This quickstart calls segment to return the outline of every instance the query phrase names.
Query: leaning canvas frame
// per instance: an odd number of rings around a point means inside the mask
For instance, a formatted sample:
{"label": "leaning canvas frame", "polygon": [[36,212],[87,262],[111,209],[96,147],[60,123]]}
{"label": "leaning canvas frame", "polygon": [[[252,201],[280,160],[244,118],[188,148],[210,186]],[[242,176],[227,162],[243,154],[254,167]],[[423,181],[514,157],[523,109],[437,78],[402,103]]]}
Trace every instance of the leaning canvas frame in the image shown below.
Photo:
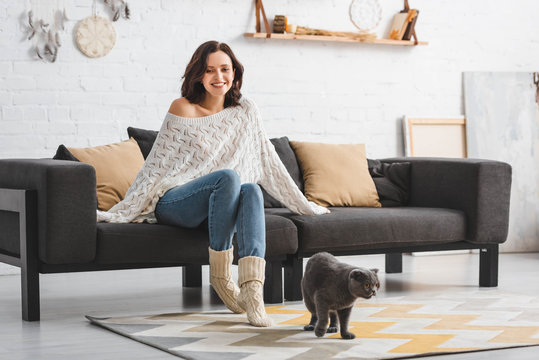
{"label": "leaning canvas frame", "polygon": [[403,120],[403,129],[405,149],[405,155],[415,157],[419,156],[428,157],[444,157],[463,158],[467,157],[466,134],[466,122],[464,116],[460,116],[448,118],[418,117],[405,116]]}

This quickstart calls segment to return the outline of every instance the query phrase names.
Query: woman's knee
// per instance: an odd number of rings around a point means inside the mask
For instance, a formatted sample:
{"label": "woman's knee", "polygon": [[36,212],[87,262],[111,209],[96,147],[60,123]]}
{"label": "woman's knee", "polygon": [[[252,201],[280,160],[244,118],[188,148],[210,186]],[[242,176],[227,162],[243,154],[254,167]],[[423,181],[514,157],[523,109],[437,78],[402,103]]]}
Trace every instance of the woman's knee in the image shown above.
{"label": "woman's knee", "polygon": [[241,183],[241,181],[238,174],[234,170],[228,169],[221,169],[223,170],[219,170],[215,171],[215,174],[219,176],[219,180],[218,183],[230,189],[235,192],[239,192]]}
{"label": "woman's knee", "polygon": [[241,185],[241,192],[243,197],[247,197],[263,203],[263,197],[262,192],[259,185],[258,185],[254,183],[246,183]]}

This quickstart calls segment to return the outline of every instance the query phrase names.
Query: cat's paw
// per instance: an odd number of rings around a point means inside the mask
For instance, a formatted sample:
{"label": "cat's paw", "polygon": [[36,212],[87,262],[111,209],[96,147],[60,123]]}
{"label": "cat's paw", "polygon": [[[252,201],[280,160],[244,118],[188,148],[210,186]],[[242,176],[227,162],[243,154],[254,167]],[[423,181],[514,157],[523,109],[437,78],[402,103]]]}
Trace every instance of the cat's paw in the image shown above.
{"label": "cat's paw", "polygon": [[355,334],[354,334],[350,332],[341,332],[341,335],[342,339],[351,340],[349,339],[354,339],[356,337]]}
{"label": "cat's paw", "polygon": [[323,337],[325,335],[326,331],[326,329],[320,328],[316,327],[318,328],[315,328],[315,335],[318,337]]}
{"label": "cat's paw", "polygon": [[308,324],[309,325],[305,325],[304,328],[305,331],[312,331],[316,328],[315,327],[314,325]]}
{"label": "cat's paw", "polygon": [[327,333],[334,333],[338,332],[338,327],[334,327],[330,326],[329,328],[328,326]]}

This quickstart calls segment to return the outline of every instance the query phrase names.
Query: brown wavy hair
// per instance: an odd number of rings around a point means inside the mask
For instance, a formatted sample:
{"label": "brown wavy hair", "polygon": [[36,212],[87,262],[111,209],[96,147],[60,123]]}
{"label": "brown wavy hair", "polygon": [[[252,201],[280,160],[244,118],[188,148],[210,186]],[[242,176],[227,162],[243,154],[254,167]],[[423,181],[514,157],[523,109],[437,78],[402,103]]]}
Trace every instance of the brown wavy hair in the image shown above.
{"label": "brown wavy hair", "polygon": [[189,63],[186,68],[183,78],[184,79],[181,90],[181,94],[191,103],[198,104],[204,100],[206,91],[201,81],[206,71],[208,58],[210,54],[218,51],[222,51],[230,57],[235,74],[232,86],[229,91],[225,94],[225,98],[224,107],[234,106],[238,105],[242,95],[240,91],[242,84],[243,73],[244,69],[242,65],[235,56],[231,49],[226,43],[222,43],[215,41],[207,41],[198,47],[194,53]]}

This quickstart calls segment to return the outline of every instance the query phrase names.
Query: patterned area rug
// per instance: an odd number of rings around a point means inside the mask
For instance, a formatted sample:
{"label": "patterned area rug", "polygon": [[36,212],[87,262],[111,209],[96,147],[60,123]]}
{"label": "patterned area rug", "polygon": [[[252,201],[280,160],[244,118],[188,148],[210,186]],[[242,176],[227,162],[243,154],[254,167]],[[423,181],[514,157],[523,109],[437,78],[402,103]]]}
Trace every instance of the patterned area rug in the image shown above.
{"label": "patterned area rug", "polygon": [[227,312],[176,313],[146,316],[141,316],[98,318],[86,316],[91,322],[112,331],[186,359],[382,359],[393,359],[438,354],[487,350],[491,349],[539,345],[539,298],[503,293],[491,289],[434,296],[413,296],[386,298],[381,297],[357,302],[352,312],[350,331],[357,335],[355,340],[342,340],[339,334],[327,334],[322,338],[316,338],[313,332],[303,331],[303,325],[309,323],[310,315],[301,302],[288,303],[284,305],[265,307],[277,325],[271,328],[255,328],[247,324],[245,315],[238,315]]}

